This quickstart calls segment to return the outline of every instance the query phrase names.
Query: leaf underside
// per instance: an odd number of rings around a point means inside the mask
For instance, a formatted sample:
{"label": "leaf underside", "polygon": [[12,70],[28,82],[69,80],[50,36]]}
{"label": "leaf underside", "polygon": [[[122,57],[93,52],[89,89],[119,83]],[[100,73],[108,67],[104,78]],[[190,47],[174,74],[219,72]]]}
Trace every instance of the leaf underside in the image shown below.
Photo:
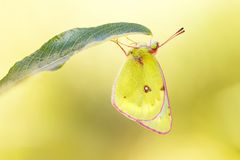
{"label": "leaf underside", "polygon": [[146,27],[139,24],[133,23],[119,22],[121,23],[111,23],[95,27],[85,28],[77,28],[66,31],[60,34],[55,36],[47,42],[36,51],[13,65],[10,69],[8,73],[0,82],[0,91],[6,88],[8,88],[20,81],[34,74],[44,71],[56,70],[62,67],[67,60],[75,53],[81,50],[94,45],[101,43],[107,40],[113,39],[122,36],[132,34],[141,34],[152,35],[151,31]]}

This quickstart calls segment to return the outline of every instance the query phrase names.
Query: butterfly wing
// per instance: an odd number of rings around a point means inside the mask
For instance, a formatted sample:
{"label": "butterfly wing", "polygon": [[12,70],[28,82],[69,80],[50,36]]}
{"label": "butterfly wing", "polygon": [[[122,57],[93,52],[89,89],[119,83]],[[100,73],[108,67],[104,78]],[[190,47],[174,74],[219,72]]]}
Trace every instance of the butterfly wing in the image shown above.
{"label": "butterfly wing", "polygon": [[129,55],[127,60],[123,66],[116,80],[113,88],[112,97],[112,102],[116,109],[129,118],[136,121],[141,120],[151,120],[158,116],[162,108],[164,99],[164,84],[162,76],[158,62],[154,56],[147,52],[141,53],[141,57],[137,58]]}
{"label": "butterfly wing", "polygon": [[171,129],[172,125],[172,120],[170,104],[168,97],[168,95],[167,90],[165,85],[165,89],[164,102],[163,102],[164,104],[161,111],[158,116],[154,119],[153,120],[137,121],[140,124],[146,128],[153,131],[158,133],[160,134],[164,134],[168,133]]}
{"label": "butterfly wing", "polygon": [[158,62],[153,55],[146,53],[141,55],[141,59],[137,59],[133,57],[131,57],[126,61],[121,70],[115,82],[113,89],[112,98],[112,102],[116,109],[124,115],[130,119],[135,121],[144,127],[155,132],[162,134],[168,133],[171,129],[172,124],[172,120],[170,104],[168,97],[167,87],[165,81],[163,72]]}

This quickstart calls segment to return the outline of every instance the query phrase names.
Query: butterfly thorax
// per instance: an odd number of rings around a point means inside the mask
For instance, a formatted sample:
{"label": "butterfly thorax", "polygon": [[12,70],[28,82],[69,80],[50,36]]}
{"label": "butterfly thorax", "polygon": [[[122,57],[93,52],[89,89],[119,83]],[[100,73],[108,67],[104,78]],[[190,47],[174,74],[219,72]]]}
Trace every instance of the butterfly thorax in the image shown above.
{"label": "butterfly thorax", "polygon": [[133,48],[133,49],[129,51],[129,55],[133,57],[134,58],[139,58],[146,54],[150,54],[149,51],[150,50],[146,47],[141,47],[139,48]]}

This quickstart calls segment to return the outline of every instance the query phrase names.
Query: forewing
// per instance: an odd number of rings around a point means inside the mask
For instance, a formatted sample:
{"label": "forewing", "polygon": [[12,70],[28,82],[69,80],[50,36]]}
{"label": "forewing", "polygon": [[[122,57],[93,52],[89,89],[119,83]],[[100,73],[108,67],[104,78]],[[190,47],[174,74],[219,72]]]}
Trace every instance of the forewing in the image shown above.
{"label": "forewing", "polygon": [[129,57],[123,66],[115,82],[113,89],[112,98],[112,102],[116,109],[129,118],[136,121],[139,120],[150,120],[155,118],[159,114],[161,110],[163,105],[164,95],[164,88],[162,76],[160,67],[155,57],[149,53],[145,53],[139,58]]}

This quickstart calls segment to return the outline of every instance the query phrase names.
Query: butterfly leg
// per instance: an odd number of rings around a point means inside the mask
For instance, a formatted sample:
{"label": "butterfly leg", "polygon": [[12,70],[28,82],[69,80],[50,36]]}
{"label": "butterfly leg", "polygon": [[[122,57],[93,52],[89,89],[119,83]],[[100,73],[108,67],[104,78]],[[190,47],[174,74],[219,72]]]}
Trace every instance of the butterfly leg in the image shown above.
{"label": "butterfly leg", "polygon": [[133,42],[131,44],[137,45],[139,43],[133,40],[128,37],[124,37],[131,42]]}
{"label": "butterfly leg", "polygon": [[110,40],[119,46],[126,56],[128,56],[128,54],[124,49],[119,43],[118,39],[114,40]]}
{"label": "butterfly leg", "polygon": [[116,42],[127,47],[132,48],[137,48],[139,47],[128,45],[126,44],[121,42],[117,39],[116,41],[118,41]]}
{"label": "butterfly leg", "polygon": [[[117,44],[124,52],[127,57],[128,55],[128,54],[123,48],[121,45],[123,45],[130,48],[139,48],[137,46],[133,46],[125,44],[121,42],[117,39],[113,39],[115,40],[110,40],[113,42]],[[137,42],[136,41],[136,43],[137,43]]]}

